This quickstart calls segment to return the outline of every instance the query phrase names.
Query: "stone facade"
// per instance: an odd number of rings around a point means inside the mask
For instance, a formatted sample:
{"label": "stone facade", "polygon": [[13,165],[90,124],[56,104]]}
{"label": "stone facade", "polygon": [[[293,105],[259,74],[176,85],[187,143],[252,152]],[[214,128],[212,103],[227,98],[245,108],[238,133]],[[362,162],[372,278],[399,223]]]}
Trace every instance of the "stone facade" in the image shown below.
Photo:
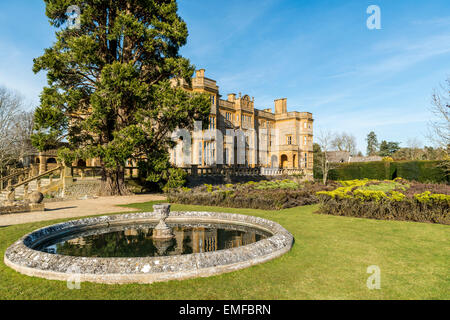
{"label": "stone facade", "polygon": [[[186,90],[210,94],[212,107],[210,117],[209,128],[203,131],[203,135],[192,134],[191,164],[207,167],[217,163],[218,151],[214,137],[205,139],[205,132],[209,129],[217,129],[225,138],[222,157],[224,165],[231,165],[236,164],[236,143],[230,141],[231,137],[227,137],[226,130],[242,130],[246,136],[245,166],[254,166],[304,169],[307,173],[311,173],[313,166],[313,118],[311,113],[305,112],[287,112],[287,99],[281,99],[275,100],[275,112],[270,108],[259,110],[255,108],[255,99],[245,95],[228,94],[227,99],[222,99],[216,81],[205,77],[205,69],[197,70],[191,85],[179,80],[174,80],[174,85],[182,86]],[[183,157],[177,156],[176,149],[171,151],[171,161],[179,167],[186,166]],[[251,142],[255,146],[252,148],[248,147]],[[255,140],[250,132],[255,134]],[[177,148],[181,148],[181,141]]]}
{"label": "stone facade", "polygon": [[[178,167],[188,167],[193,164],[202,167],[210,167],[216,164],[233,165],[240,164],[249,167],[267,167],[287,169],[302,169],[307,175],[312,175],[313,165],[313,118],[310,112],[287,112],[287,99],[277,99],[274,103],[275,113],[270,107],[260,110],[255,108],[255,99],[243,94],[228,94],[227,99],[223,99],[215,80],[205,77],[205,69],[197,70],[190,85],[181,80],[173,80],[173,85],[181,87],[188,91],[210,94],[211,100],[211,109],[209,125],[200,135],[191,134],[191,148],[190,163],[185,163],[183,158],[177,150],[183,149],[181,141],[176,148],[171,151],[171,162]],[[30,165],[34,165],[40,174],[57,166],[57,150],[51,150],[40,153],[27,160]],[[243,163],[238,163],[237,136],[227,136],[227,131],[236,132],[242,132],[245,136],[245,154]],[[222,164],[218,159],[217,136],[204,135],[212,129],[220,131],[223,137]],[[75,167],[96,167],[100,165],[99,159],[86,159],[71,163]],[[136,166],[135,161],[130,161],[129,166]]]}

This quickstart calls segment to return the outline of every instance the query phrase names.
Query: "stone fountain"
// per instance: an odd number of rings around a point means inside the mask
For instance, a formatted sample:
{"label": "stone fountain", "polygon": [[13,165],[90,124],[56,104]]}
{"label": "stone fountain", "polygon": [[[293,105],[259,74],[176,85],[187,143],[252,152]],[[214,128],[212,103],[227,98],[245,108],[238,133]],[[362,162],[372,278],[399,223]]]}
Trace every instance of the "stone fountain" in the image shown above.
{"label": "stone fountain", "polygon": [[174,236],[170,227],[169,228],[165,222],[165,220],[169,217],[170,211],[170,204],[162,204],[158,205],[153,205],[154,212],[158,214],[160,219],[160,221],[153,231],[153,239],[158,240],[168,240],[173,238]]}

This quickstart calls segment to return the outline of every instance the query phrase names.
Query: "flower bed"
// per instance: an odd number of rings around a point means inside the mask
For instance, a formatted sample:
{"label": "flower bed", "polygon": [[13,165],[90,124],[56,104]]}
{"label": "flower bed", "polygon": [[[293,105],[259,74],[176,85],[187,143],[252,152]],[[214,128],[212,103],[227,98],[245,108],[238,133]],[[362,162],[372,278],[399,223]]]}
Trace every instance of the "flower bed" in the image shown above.
{"label": "flower bed", "polygon": [[241,184],[231,184],[215,186],[211,185],[205,185],[191,189],[187,188],[180,188],[171,190],[168,195],[169,202],[183,204],[192,204],[208,206],[216,206],[238,208],[248,208],[268,210],[277,210],[319,203],[319,197],[315,194],[319,191],[330,191],[335,189],[338,185],[334,183],[326,186],[319,183],[305,182],[296,182],[295,180],[285,179],[287,180],[252,182]]}
{"label": "flower bed", "polygon": [[394,181],[361,180],[341,181],[341,187],[331,191],[321,191],[316,193],[320,200],[320,208],[319,213],[343,216],[348,216],[387,220],[396,220],[437,223],[450,225],[450,186],[442,184],[423,184],[415,182],[409,182],[397,177]]}

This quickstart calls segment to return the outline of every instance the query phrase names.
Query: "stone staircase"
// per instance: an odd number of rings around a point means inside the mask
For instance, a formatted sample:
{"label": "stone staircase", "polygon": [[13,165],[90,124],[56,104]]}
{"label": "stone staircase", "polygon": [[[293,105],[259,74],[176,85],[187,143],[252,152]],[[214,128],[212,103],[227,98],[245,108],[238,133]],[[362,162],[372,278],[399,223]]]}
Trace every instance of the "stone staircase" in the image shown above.
{"label": "stone staircase", "polygon": [[[63,180],[63,167],[57,167],[55,168],[43,173],[32,176],[31,171],[16,174],[1,179],[0,192],[0,203],[7,201],[24,200],[28,199],[30,194],[36,191],[42,192],[44,195],[49,192],[57,191],[61,188]],[[6,186],[5,185],[5,180],[7,181]]]}
{"label": "stone staircase", "polygon": [[[35,191],[41,191],[55,181],[55,180],[51,181],[51,180],[47,178],[48,179],[40,179],[40,188],[38,188],[38,180],[32,180],[32,181],[28,183],[28,192],[29,194]],[[16,200],[22,200],[24,199],[25,191],[25,185],[21,185],[15,189],[15,196]],[[10,191],[6,189],[1,191],[0,192],[0,202],[7,200],[7,197]]]}

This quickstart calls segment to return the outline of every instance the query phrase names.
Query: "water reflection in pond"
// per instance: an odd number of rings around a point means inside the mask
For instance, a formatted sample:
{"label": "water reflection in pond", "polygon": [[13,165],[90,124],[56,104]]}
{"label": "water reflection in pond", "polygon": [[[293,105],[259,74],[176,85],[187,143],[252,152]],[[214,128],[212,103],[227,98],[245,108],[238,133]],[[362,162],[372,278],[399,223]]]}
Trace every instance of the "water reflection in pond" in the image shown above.
{"label": "water reflection in pond", "polygon": [[246,227],[231,225],[195,224],[184,225],[168,224],[173,229],[174,239],[160,241],[152,238],[154,225],[148,225],[119,226],[88,231],[61,238],[53,239],[33,249],[49,253],[80,257],[146,257],[180,255],[205,252],[210,252],[243,246],[262,240],[271,235],[263,231]]}

